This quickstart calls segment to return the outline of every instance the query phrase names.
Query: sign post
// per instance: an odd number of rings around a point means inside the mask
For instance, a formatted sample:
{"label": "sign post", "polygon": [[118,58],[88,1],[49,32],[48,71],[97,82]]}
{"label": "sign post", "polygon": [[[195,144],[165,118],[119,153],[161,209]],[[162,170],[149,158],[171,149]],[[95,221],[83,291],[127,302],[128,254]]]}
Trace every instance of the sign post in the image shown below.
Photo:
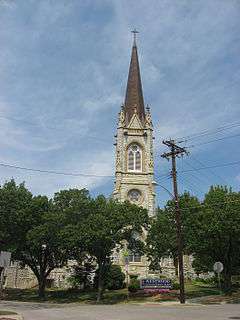
{"label": "sign post", "polygon": [[129,289],[128,291],[129,283],[129,254],[128,250],[125,250],[125,252],[123,252],[125,266],[126,276],[126,280],[127,296],[127,300],[129,300]]}
{"label": "sign post", "polygon": [[218,283],[219,291],[220,295],[222,293],[221,291],[221,287],[220,274],[223,270],[223,264],[220,262],[215,262],[213,268],[214,272],[216,272],[218,276]]}

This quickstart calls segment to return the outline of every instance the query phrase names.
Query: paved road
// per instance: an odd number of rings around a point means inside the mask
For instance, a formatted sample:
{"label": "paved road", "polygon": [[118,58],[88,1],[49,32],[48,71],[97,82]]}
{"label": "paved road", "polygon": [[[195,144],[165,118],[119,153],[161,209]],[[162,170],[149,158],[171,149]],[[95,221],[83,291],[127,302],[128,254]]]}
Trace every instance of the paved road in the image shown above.
{"label": "paved road", "polygon": [[6,302],[0,301],[0,310],[13,310],[22,314],[25,320],[156,320],[154,319],[163,320],[214,320],[214,319],[221,320],[240,319],[240,305],[236,304],[203,306],[191,305],[180,306],[176,305],[127,305],[103,305],[97,306],[70,304],[64,305],[32,303],[10,302]]}

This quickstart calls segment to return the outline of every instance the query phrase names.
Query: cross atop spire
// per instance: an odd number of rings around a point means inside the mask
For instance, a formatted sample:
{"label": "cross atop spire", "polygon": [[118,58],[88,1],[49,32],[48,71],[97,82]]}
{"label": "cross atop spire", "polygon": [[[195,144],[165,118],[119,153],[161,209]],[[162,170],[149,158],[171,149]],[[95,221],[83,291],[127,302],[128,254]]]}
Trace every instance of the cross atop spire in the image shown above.
{"label": "cross atop spire", "polygon": [[142,88],[139,63],[138,60],[138,55],[136,43],[136,34],[139,32],[135,29],[132,31],[134,39],[132,50],[131,59],[129,70],[127,85],[126,91],[125,102],[124,107],[126,118],[127,123],[129,123],[134,113],[136,113],[141,121],[144,122],[145,118],[145,114],[144,103]]}
{"label": "cross atop spire", "polygon": [[136,28],[133,29],[135,30],[130,31],[133,33],[133,46],[136,46],[136,40],[137,34],[140,32],[136,30]]}

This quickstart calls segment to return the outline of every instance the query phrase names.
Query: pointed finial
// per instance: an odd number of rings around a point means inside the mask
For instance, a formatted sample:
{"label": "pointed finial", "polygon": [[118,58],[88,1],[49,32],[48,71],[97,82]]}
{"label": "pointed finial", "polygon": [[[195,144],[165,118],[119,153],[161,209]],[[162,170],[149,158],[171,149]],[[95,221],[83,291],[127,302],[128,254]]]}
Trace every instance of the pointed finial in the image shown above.
{"label": "pointed finial", "polygon": [[137,33],[138,33],[140,32],[136,30],[136,28],[130,32],[134,33],[133,34],[133,38],[134,42],[133,40],[133,45],[136,46],[136,39]]}

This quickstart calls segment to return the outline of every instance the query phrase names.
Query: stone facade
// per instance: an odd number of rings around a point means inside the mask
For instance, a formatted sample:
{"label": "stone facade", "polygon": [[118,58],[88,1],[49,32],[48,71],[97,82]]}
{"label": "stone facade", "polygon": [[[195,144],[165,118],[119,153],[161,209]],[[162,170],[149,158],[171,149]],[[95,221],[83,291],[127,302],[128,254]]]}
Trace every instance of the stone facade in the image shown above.
{"label": "stone facade", "polygon": [[116,139],[116,146],[115,185],[113,197],[121,202],[127,200],[143,207],[147,209],[150,216],[154,216],[155,212],[155,192],[154,171],[153,148],[153,126],[149,107],[145,108],[143,94],[137,48],[135,38],[132,49],[124,106],[123,104],[119,115]]}
{"label": "stone facade", "polygon": [[[34,288],[38,287],[38,282],[36,277],[29,267],[21,267],[19,262],[13,262],[9,267],[5,269],[4,276],[4,288],[16,288],[25,289]],[[59,268],[54,269],[47,278],[47,282],[46,286],[49,287],[62,288],[66,288],[70,287],[70,283],[69,283],[68,279],[71,275],[72,266],[76,263],[73,261],[69,261],[67,267]]]}
{"label": "stone facade", "polygon": [[34,274],[31,270],[31,269],[27,267],[21,268],[19,262],[13,262],[9,267],[5,269],[4,277],[5,279],[4,283],[4,287],[9,288],[19,288],[24,289],[33,288],[37,286],[37,280]]}
{"label": "stone facade", "polygon": [[[148,210],[150,216],[154,216],[155,212],[155,186],[153,168],[154,168],[153,151],[153,129],[150,112],[149,108],[146,115],[146,121],[142,124],[137,113],[134,113],[130,122],[127,126],[126,124],[123,108],[119,115],[119,119],[117,131],[116,148],[116,167],[115,176],[116,174],[115,188],[112,196],[120,201],[128,200],[134,203],[142,206]],[[129,170],[129,148],[135,145],[139,147],[141,160],[140,170]],[[139,193],[139,197],[137,194],[134,199],[131,193],[132,190]]]}
{"label": "stone facade", "polygon": [[[125,102],[121,109],[119,114],[116,138],[115,186],[113,193],[113,198],[123,202],[127,200],[135,204],[147,209],[149,216],[153,217],[155,214],[155,192],[154,169],[153,146],[153,127],[151,115],[149,106],[145,110],[138,57],[136,42],[134,41],[132,49],[131,60],[130,64],[126,91]],[[148,276],[148,262],[146,257],[142,256],[129,262],[128,269],[128,274],[136,274],[142,277]],[[114,254],[114,263],[119,264],[125,271],[125,259],[121,252],[118,254]]]}

